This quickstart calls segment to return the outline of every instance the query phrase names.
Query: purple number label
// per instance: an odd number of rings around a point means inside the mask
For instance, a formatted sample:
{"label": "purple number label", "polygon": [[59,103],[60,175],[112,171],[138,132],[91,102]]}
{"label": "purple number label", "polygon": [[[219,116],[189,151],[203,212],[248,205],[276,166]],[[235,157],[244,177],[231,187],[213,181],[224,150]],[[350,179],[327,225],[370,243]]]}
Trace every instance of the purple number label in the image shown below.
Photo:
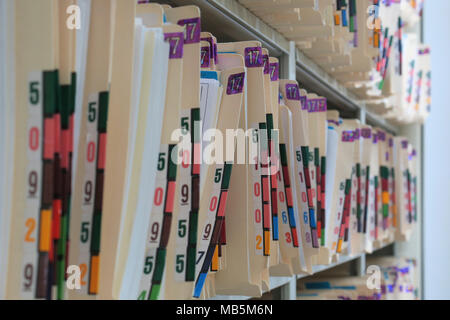
{"label": "purple number label", "polygon": [[405,140],[401,142],[402,146],[403,149],[407,149],[408,147],[408,142],[409,141]]}
{"label": "purple number label", "polygon": [[327,102],[326,98],[320,98],[322,99],[318,99],[318,111],[321,112],[326,112],[327,110]]}
{"label": "purple number label", "polygon": [[386,138],[386,133],[381,131],[379,132],[378,133],[378,139],[383,142],[385,142]]}
{"label": "purple number label", "polygon": [[202,47],[201,50],[201,67],[204,68],[209,68],[210,66],[210,47]]}
{"label": "purple number label", "polygon": [[393,140],[391,137],[389,140],[389,147],[392,148],[393,146]]}
{"label": "purple number label", "polygon": [[246,73],[238,73],[240,74],[236,74],[230,75],[228,82],[227,89],[227,94],[229,95],[242,93],[244,84],[245,74]]}
{"label": "purple number label", "polygon": [[370,139],[371,137],[371,129],[367,128],[363,129],[362,130],[362,137],[366,139]]}
{"label": "purple number label", "polygon": [[354,131],[343,131],[342,134],[342,141],[345,142],[353,142],[354,140]]}
{"label": "purple number label", "polygon": [[355,140],[359,140],[360,138],[360,129],[356,129],[354,133],[354,138]]}
{"label": "purple number label", "polygon": [[170,48],[169,55],[169,59],[178,59],[183,57],[183,33],[179,32],[180,33],[168,33],[164,34],[164,39],[169,42]]}
{"label": "purple number label", "polygon": [[286,84],[286,98],[289,100],[300,100],[299,89],[297,84]]}
{"label": "purple number label", "polygon": [[201,27],[200,18],[194,18],[190,19],[185,19],[178,21],[178,25],[183,26],[185,26],[185,31],[184,42],[185,44],[198,43],[200,40],[201,31]]}
{"label": "purple number label", "polygon": [[209,43],[210,47],[210,57],[211,59],[214,58],[214,46],[213,39],[210,37],[206,37],[208,38],[201,38],[201,41],[205,41]]}
{"label": "purple number label", "polygon": [[374,134],[373,137],[373,144],[377,144],[378,142],[378,138],[379,138],[377,134]]}
{"label": "purple number label", "polygon": [[264,74],[269,74],[270,70],[269,63],[269,56],[267,55],[263,55],[263,66]]}
{"label": "purple number label", "polygon": [[270,67],[269,65],[270,71],[270,75],[271,81],[278,81],[279,79],[279,63],[270,63]]}
{"label": "purple number label", "polygon": [[301,106],[302,110],[306,110],[307,112],[308,108],[307,97],[305,96],[301,96],[300,98]]}
{"label": "purple number label", "polygon": [[257,67],[262,67],[263,65],[263,60],[262,49],[259,47],[247,47],[249,48],[245,48],[245,59],[246,67],[250,68]]}
{"label": "purple number label", "polygon": [[317,112],[318,110],[318,99],[309,99],[311,100],[307,100],[308,110],[308,112]]}

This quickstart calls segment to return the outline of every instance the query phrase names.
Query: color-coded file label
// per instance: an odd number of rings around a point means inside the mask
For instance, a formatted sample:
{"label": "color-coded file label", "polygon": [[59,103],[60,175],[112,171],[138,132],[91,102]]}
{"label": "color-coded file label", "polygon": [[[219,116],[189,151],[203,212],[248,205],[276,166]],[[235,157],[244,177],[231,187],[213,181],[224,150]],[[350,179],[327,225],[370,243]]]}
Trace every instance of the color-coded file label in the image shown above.
{"label": "color-coded file label", "polygon": [[225,217],[225,213],[228,191],[232,168],[232,163],[226,163],[223,165],[216,165],[213,186],[209,197],[207,218],[204,227],[200,230],[201,234],[200,242],[198,248],[196,266],[196,281],[193,296],[196,298],[200,297],[201,292],[208,273],[210,271],[214,272],[218,271],[219,259],[218,251],[219,249],[219,242]]}
{"label": "color-coded file label", "polygon": [[[138,299],[143,299],[154,300],[158,298],[164,273],[166,257],[166,251],[170,233],[176,188],[176,182],[177,166],[172,160],[172,152],[176,152],[176,145],[171,145],[161,144],[158,156],[157,170],[153,200],[152,210],[150,214],[149,230],[146,239],[146,253],[144,259]],[[185,220],[181,225],[185,237],[187,231],[187,225]]]}
{"label": "color-coded file label", "polygon": [[177,233],[175,255],[175,257],[169,257],[175,259],[175,281],[195,281],[195,268],[196,262],[198,217],[200,193],[201,136],[200,127],[200,108],[195,108],[187,110],[181,110],[181,128],[183,132],[190,140],[190,146],[183,146],[179,151],[179,155],[183,158],[179,167],[180,172],[178,185],[176,189],[178,193],[179,205],[178,219],[176,222],[176,227],[186,226],[186,233]]}
{"label": "color-coded file label", "polygon": [[26,174],[27,184],[27,188],[25,192],[25,211],[23,223],[23,251],[21,283],[21,294],[23,299],[35,299],[37,273],[38,251],[39,232],[38,232],[40,208],[42,189],[42,163],[43,139],[43,73],[37,71],[29,74],[28,81],[28,99],[27,140]]}
{"label": "color-coded file label", "polygon": [[80,293],[94,295],[98,294],[100,254],[101,223],[103,200],[103,187],[106,161],[107,123],[109,92],[101,92],[88,95],[88,102],[85,116],[86,118],[86,148],[83,152],[84,156],[84,168],[85,166],[82,196],[82,213],[81,217],[79,246],[80,250],[78,263],[82,274],[81,284],[82,286]]}
{"label": "color-coded file label", "polygon": [[307,192],[307,196],[309,211],[309,217],[311,229],[312,240],[312,244],[314,248],[319,248],[318,234],[317,229],[317,210],[316,212],[317,197],[316,188],[317,184],[316,180],[315,159],[315,152],[310,152],[309,147],[301,147],[302,153],[304,171],[304,175]]}
{"label": "color-coded file label", "polygon": [[339,186],[339,190],[338,197],[336,200],[338,202],[336,215],[335,217],[333,233],[333,239],[332,246],[331,250],[337,252],[338,248],[339,233],[342,220],[344,213],[345,192],[345,188],[346,184],[345,181],[341,181]]}
{"label": "color-coded file label", "polygon": [[289,171],[286,148],[286,144],[280,144],[281,170],[277,172],[278,188],[278,197],[279,209],[281,213],[281,233],[285,241],[288,245],[296,248],[299,247],[299,242],[297,234],[297,227],[298,221],[296,221],[296,214],[294,211],[294,200],[292,192],[292,187],[290,179]]}
{"label": "color-coded file label", "polygon": [[[266,171],[269,178],[270,198],[271,210],[272,226],[272,240],[277,241],[279,240],[279,233],[278,226],[279,222],[278,211],[277,186],[278,182],[277,177],[277,173],[279,170],[279,145],[278,130],[274,130],[273,121],[273,114],[266,114],[266,119],[267,129],[266,133],[268,140],[268,162],[267,167],[263,166],[263,170]],[[267,73],[269,72],[269,68],[267,68]],[[267,59],[268,62],[268,56]]]}
{"label": "color-coded file label", "polygon": [[[98,132],[97,134],[99,108],[98,93],[89,94],[87,113],[85,114],[86,128],[85,144],[86,146],[84,161],[84,174],[82,195],[82,199],[79,247],[79,256],[78,263],[82,272],[81,287],[80,294],[88,294],[88,278],[91,270],[90,259],[90,250],[92,223],[93,218],[96,183],[96,166],[98,143]],[[74,239],[76,242],[78,239]]]}
{"label": "color-coded file label", "polygon": [[299,210],[301,210],[300,218],[305,226],[302,230],[304,230],[305,234],[305,240],[309,248],[313,247],[312,237],[311,233],[313,229],[315,220],[311,221],[311,216],[314,220],[314,212],[311,212],[308,202],[307,190],[304,170],[305,166],[303,161],[302,148],[298,147],[295,151],[295,157],[296,161],[295,165],[296,179],[299,179],[300,185],[300,195],[301,193]]}
{"label": "color-coded file label", "polygon": [[250,165],[250,170],[252,182],[253,212],[255,235],[255,248],[257,255],[270,256],[271,222],[270,191],[270,184],[268,172],[268,161],[267,138],[266,123],[262,123],[257,127],[260,129],[256,129],[256,125],[252,125],[253,131],[252,135],[253,143],[257,143],[258,149],[254,164]]}

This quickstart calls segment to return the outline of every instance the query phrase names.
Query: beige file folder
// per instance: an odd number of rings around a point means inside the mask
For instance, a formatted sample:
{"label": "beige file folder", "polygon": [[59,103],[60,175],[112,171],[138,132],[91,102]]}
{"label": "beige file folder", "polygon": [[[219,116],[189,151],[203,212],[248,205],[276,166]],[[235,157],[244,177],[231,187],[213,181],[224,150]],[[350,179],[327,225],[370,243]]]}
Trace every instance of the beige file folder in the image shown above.
{"label": "beige file folder", "polygon": [[296,177],[295,179],[297,195],[298,207],[303,223],[301,224],[302,236],[302,241],[304,245],[304,251],[307,271],[312,273],[312,267],[313,263],[312,258],[318,254],[318,248],[313,248],[313,242],[311,218],[310,204],[308,192],[306,184],[305,170],[310,170],[310,166],[304,165],[305,160],[303,152],[309,144],[309,133],[307,125],[308,121],[308,112],[305,103],[301,102],[301,98],[297,82],[289,80],[280,80],[280,91],[284,98],[285,103],[291,112],[293,121],[296,125],[293,126],[294,144],[295,159],[296,159],[295,167]]}
{"label": "beige file folder", "polygon": [[[195,6],[185,6],[165,9],[167,20],[172,23],[184,26],[183,67],[180,119],[180,125],[183,134],[189,133],[191,137],[191,144],[178,149],[178,153],[189,157],[189,161],[184,161],[177,172],[177,183],[173,215],[178,217],[171,222],[172,226],[179,226],[184,219],[189,231],[181,237],[176,228],[171,228],[170,241],[167,249],[164,291],[160,298],[171,299],[186,299],[191,297],[195,279],[197,237],[198,231],[198,222],[204,220],[199,215],[200,189],[201,138],[202,134],[199,127],[200,115],[200,84],[201,32],[200,9]],[[186,188],[189,195],[186,199]]]}
{"label": "beige file folder", "polygon": [[116,5],[113,45],[109,111],[108,116],[108,141],[113,142],[106,145],[106,159],[104,187],[103,212],[101,231],[100,250],[101,254],[99,284],[99,299],[118,299],[113,290],[118,269],[117,259],[119,247],[119,238],[121,226],[121,211],[123,204],[123,199],[126,175],[126,169],[129,161],[127,154],[129,138],[128,125],[130,121],[130,112],[133,88],[133,73],[134,41],[136,3],[124,0],[117,0]]}
{"label": "beige file folder", "polygon": [[[205,189],[201,199],[200,212],[206,211],[204,215],[206,219],[202,221],[198,240],[199,246],[198,254],[202,253],[198,263],[195,288],[193,293],[194,297],[200,297],[203,281],[208,280],[209,287],[208,295],[214,295],[216,288],[221,286],[223,279],[229,273],[228,268],[234,268],[233,263],[227,263],[221,271],[219,271],[219,242],[221,234],[225,229],[227,241],[226,247],[229,255],[233,255],[233,247],[237,236],[233,233],[234,227],[226,228],[225,225],[234,226],[233,217],[229,218],[230,212],[226,208],[232,204],[228,201],[230,178],[233,173],[235,166],[232,159],[226,160],[224,164],[218,163],[209,166],[206,180]],[[232,130],[237,129],[242,107],[245,76],[244,60],[242,56],[234,54],[219,54],[218,61],[218,67],[221,71],[220,80],[224,90],[219,111],[217,129],[224,134],[227,129]],[[222,152],[225,156],[228,151],[234,151],[234,142],[232,150],[227,150],[226,141],[224,141]],[[223,146],[216,144],[217,150]],[[217,281],[213,280],[217,277]]]}
{"label": "beige file folder", "polygon": [[57,2],[51,0],[36,2],[19,0],[14,2],[15,18],[15,120],[14,182],[12,186],[12,210],[9,245],[8,270],[6,299],[25,299],[46,298],[48,255],[50,243],[50,238],[52,206],[43,207],[44,200],[48,200],[48,191],[42,189],[47,188],[43,182],[44,169],[42,156],[46,148],[47,139],[45,135],[44,119],[44,113],[48,108],[53,109],[55,105],[44,101],[44,94],[50,102],[54,92],[51,87],[57,84],[51,79],[57,66],[56,46],[55,42],[58,36],[57,28],[55,24],[58,9]]}
{"label": "beige file folder", "polygon": [[344,123],[336,128],[338,135],[338,145],[336,165],[336,170],[334,180],[334,190],[330,190],[333,194],[329,215],[327,232],[326,247],[330,250],[331,254],[329,257],[335,259],[331,255],[339,253],[342,240],[340,242],[341,228],[344,223],[345,225],[344,205],[346,192],[351,185],[351,179],[353,160],[354,145],[353,130],[346,124]]}
{"label": "beige file folder", "polygon": [[[248,249],[247,254],[252,272],[248,275],[252,277],[250,281],[249,292],[254,292],[253,285],[262,286],[262,289],[269,289],[268,272],[262,277],[263,271],[268,268],[270,249],[271,232],[270,209],[270,198],[264,199],[269,189],[268,170],[263,174],[263,169],[260,165],[262,161],[267,161],[267,158],[262,159],[261,155],[267,156],[267,138],[264,134],[264,130],[258,130],[265,127],[266,121],[266,104],[264,92],[264,81],[262,49],[260,43],[255,41],[222,44],[218,44],[218,52],[235,52],[243,56],[246,62],[247,71],[246,88],[246,116],[240,121],[240,129],[253,129],[252,137],[254,146],[256,143],[261,150],[257,153],[250,153],[254,163],[257,158],[257,164],[248,164],[248,179],[246,184],[248,195],[248,201],[246,211],[249,220],[248,229],[248,236]],[[242,210],[242,206],[245,200],[228,200],[234,204],[229,209],[238,212]],[[233,172],[230,189],[233,189],[235,176]],[[257,289],[256,297],[262,293]],[[265,179],[262,186],[261,179]],[[241,206],[240,210],[234,206]],[[260,213],[255,215],[256,210]],[[245,195],[241,192],[240,196]]]}

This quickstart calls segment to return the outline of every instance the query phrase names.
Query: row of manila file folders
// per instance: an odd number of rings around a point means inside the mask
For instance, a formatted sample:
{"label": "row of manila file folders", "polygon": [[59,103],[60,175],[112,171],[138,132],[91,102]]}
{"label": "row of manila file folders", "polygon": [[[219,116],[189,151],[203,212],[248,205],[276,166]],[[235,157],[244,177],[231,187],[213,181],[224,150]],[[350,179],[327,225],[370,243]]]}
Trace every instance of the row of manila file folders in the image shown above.
{"label": "row of manila file folders", "polygon": [[[2,89],[2,111],[9,120],[0,150],[5,159],[2,166],[0,226],[2,234],[0,263],[0,297],[20,299],[167,299],[207,298],[219,295],[259,296],[269,289],[269,277],[311,273],[313,265],[333,263],[341,254],[350,255],[371,251],[397,239],[408,240],[416,220],[416,154],[408,140],[351,120],[342,120],[337,111],[328,111],[326,99],[301,89],[296,81],[279,79],[279,64],[258,41],[218,43],[212,34],[201,31],[200,10],[194,6],[172,8],[155,4],[136,4],[132,0],[3,1],[0,12],[4,15],[1,42],[11,41],[15,46],[2,46],[3,72],[16,75]],[[67,8],[75,3],[81,11],[80,27],[76,32],[66,26]],[[14,48],[17,56],[13,59],[7,48]]]}

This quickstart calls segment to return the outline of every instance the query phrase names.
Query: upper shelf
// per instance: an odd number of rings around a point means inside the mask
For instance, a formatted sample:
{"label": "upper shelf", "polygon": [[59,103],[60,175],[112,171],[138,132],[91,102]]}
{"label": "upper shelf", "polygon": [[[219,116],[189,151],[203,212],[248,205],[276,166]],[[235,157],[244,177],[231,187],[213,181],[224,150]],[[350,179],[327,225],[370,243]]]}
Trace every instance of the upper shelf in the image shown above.
{"label": "upper shelf", "polygon": [[[234,0],[190,0],[189,4],[197,5],[201,10],[202,16],[202,27],[216,36],[219,41],[232,41],[255,40],[260,41],[264,47],[268,49],[271,55],[282,59],[282,74],[287,74],[288,63],[291,52],[290,42],[282,35]],[[365,104],[357,99],[355,95],[350,92],[299,50],[294,50],[296,70],[296,76],[301,86],[319,95],[326,97],[330,106],[343,112],[344,116],[358,117],[367,124],[376,126],[395,134],[399,134],[399,128],[379,116],[367,110]],[[186,0],[164,0],[156,2],[163,2],[176,6],[180,6],[188,4]]]}

